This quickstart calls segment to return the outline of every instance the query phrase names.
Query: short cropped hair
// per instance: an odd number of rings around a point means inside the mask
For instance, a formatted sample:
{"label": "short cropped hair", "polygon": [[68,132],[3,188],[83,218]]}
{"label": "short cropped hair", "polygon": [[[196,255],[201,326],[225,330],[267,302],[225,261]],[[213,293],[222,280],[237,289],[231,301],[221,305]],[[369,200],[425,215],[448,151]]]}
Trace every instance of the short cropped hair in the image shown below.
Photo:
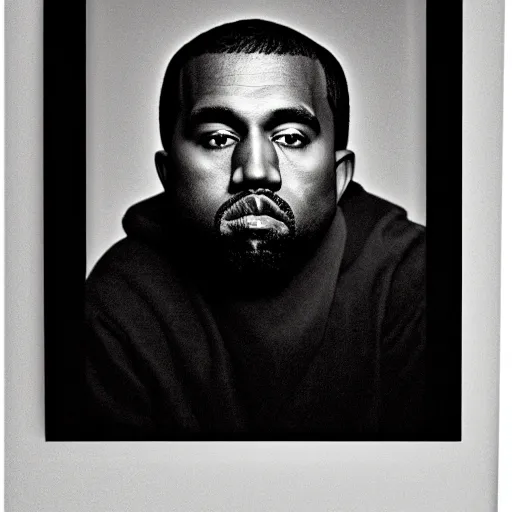
{"label": "short cropped hair", "polygon": [[311,39],[293,29],[270,21],[255,19],[249,19],[223,24],[200,34],[182,47],[170,60],[165,73],[160,96],[159,113],[160,134],[164,150],[169,150],[180,106],[180,72],[187,63],[194,58],[206,54],[218,54],[229,53],[250,54],[255,53],[300,56],[305,56],[319,61],[324,70],[327,86],[327,98],[333,113],[336,149],[345,149],[347,145],[350,113],[348,89],[345,74],[340,63],[329,51]]}

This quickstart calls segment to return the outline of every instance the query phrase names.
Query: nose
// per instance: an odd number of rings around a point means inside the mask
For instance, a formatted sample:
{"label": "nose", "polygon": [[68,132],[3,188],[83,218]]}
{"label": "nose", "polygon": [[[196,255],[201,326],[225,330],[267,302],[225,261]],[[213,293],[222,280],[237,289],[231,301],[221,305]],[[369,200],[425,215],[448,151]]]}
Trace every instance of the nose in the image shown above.
{"label": "nose", "polygon": [[279,166],[277,153],[273,143],[264,134],[258,133],[249,133],[246,138],[237,144],[232,157],[232,172],[230,185],[234,192],[242,190],[246,190],[264,188],[276,191],[281,188],[281,175],[279,170]]}

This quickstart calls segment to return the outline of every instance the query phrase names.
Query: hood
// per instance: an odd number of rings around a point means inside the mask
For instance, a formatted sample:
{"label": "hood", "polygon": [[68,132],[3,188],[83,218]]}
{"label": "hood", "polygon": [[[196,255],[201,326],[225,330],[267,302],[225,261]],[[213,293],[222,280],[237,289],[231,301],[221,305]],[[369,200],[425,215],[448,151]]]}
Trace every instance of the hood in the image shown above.
{"label": "hood", "polygon": [[128,237],[141,240],[151,245],[165,245],[169,242],[168,217],[168,208],[165,193],[162,193],[144,200],[135,204],[128,209],[122,220],[122,225],[124,230]]}

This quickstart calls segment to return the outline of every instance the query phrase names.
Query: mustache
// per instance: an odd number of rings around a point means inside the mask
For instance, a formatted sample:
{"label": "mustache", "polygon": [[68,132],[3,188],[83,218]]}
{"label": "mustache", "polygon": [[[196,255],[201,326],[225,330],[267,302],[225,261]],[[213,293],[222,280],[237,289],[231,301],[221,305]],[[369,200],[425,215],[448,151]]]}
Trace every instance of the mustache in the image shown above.
{"label": "mustache", "polygon": [[[214,222],[215,227],[218,228],[222,220],[232,220],[247,215],[268,215],[282,221],[290,228],[291,232],[295,232],[295,217],[289,204],[277,194],[268,189],[258,189],[254,191],[243,191],[236,194],[220,206],[216,214]],[[256,202],[250,199],[255,196],[262,196],[266,198],[265,200]]]}

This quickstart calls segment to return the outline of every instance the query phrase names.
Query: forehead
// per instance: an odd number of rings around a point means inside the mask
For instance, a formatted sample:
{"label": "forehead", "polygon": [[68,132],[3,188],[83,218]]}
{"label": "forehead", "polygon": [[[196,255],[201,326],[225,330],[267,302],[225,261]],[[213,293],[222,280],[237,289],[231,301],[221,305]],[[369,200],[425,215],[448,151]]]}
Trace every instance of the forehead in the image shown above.
{"label": "forehead", "polygon": [[327,91],[325,74],[319,61],[303,56],[277,55],[257,54],[207,54],[194,58],[185,65],[181,73],[181,99],[184,106],[189,108],[206,106],[212,103],[230,103],[236,106],[264,105],[270,108],[275,104],[279,106],[297,104],[316,110],[323,108],[327,102]]}

